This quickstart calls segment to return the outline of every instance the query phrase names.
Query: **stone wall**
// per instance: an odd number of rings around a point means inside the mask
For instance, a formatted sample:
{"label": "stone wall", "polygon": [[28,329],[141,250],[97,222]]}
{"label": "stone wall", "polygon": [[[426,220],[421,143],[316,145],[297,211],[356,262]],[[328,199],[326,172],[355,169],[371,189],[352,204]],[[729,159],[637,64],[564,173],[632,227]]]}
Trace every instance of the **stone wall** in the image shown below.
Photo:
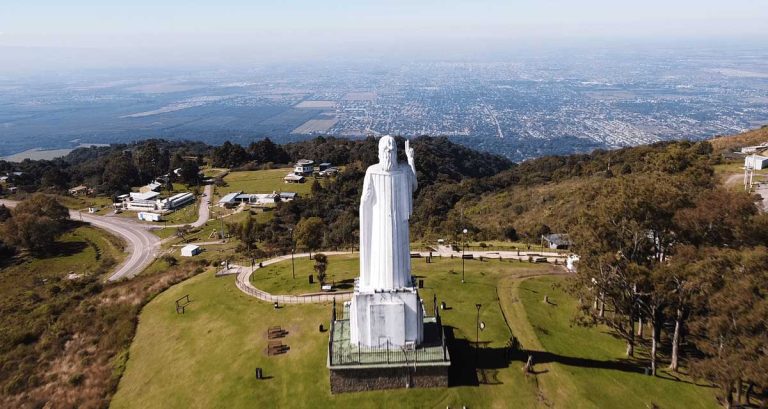
{"label": "stone wall", "polygon": [[432,387],[448,387],[448,366],[417,367],[415,371],[412,366],[394,368],[372,368],[350,369],[330,369],[330,377],[331,393],[353,392],[373,390],[405,388],[409,379],[411,387],[427,388]]}

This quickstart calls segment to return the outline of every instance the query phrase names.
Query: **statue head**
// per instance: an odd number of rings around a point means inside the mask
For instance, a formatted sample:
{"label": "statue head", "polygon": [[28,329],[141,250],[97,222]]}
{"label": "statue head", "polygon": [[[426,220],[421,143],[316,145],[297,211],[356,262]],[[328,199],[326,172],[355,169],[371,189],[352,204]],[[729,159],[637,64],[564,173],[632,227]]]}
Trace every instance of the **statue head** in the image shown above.
{"label": "statue head", "polygon": [[378,149],[379,163],[382,170],[389,171],[397,165],[397,148],[395,139],[388,135],[381,138],[379,141]]}

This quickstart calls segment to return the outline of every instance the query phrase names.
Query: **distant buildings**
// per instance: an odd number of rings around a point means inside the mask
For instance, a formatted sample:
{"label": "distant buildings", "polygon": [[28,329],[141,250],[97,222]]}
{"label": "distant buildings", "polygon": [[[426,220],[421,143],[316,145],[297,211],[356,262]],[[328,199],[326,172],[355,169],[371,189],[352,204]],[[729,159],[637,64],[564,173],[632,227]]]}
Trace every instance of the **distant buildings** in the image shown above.
{"label": "distant buildings", "polygon": [[152,191],[146,192],[132,192],[128,194],[121,195],[117,197],[118,201],[117,205],[124,210],[143,212],[167,212],[175,210],[195,201],[195,195],[188,192],[184,193],[180,193],[166,199],[160,199],[160,193]]}
{"label": "distant buildings", "polygon": [[305,180],[304,176],[291,173],[288,173],[284,178],[284,182],[287,183],[303,183],[306,181]]}
{"label": "distant buildings", "polygon": [[242,204],[246,204],[252,206],[266,206],[273,205],[280,201],[292,201],[297,197],[297,193],[292,192],[288,192],[260,194],[248,194],[238,191],[226,195],[219,200],[218,206],[230,208]]}
{"label": "distant buildings", "polygon": [[294,174],[300,176],[309,176],[313,174],[314,170],[314,161],[305,159],[301,159],[297,161],[294,167]]}
{"label": "distant buildings", "polygon": [[749,154],[756,153],[756,152],[768,149],[768,143],[764,143],[759,145],[742,147],[740,152],[743,154]]}
{"label": "distant buildings", "polygon": [[93,193],[93,189],[90,188],[84,185],[79,185],[79,186],[72,188],[68,190],[68,193],[73,196],[79,196],[88,195]]}
{"label": "distant buildings", "polygon": [[546,235],[542,235],[541,239],[545,246],[549,247],[551,249],[568,249],[572,244],[569,238],[568,234],[550,234]]}
{"label": "distant buildings", "polygon": [[292,172],[287,174],[284,178],[284,183],[303,183],[306,181],[305,177],[313,175],[317,176],[326,177],[335,176],[338,172],[338,168],[332,167],[331,163],[327,162],[320,163],[316,168],[314,165],[314,161],[305,159],[300,159],[296,163]]}

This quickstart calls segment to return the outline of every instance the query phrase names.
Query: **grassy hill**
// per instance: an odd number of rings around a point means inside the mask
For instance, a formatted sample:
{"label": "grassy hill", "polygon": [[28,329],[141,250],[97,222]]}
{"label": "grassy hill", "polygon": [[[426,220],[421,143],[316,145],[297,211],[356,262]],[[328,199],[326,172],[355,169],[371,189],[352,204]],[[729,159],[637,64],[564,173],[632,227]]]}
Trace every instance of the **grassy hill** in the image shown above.
{"label": "grassy hill", "polygon": [[714,138],[710,141],[713,147],[716,152],[736,149],[745,146],[757,145],[763,143],[768,142],[768,125],[763,126],[763,127],[735,135],[723,136]]}
{"label": "grassy hill", "polygon": [[[450,307],[441,316],[455,338],[449,347],[454,361],[452,387],[444,388],[379,391],[331,395],[326,360],[328,334],[317,331],[319,324],[329,325],[330,305],[288,305],[276,311],[272,305],[245,295],[235,287],[233,277],[217,278],[205,273],[173,287],[145,306],[125,373],[111,406],[115,408],[260,407],[332,408],[411,408],[480,407],[487,408],[528,407],[598,408],[605,407],[650,407],[653,402],[663,408],[716,407],[711,390],[691,384],[683,374],[678,382],[666,376],[646,377],[636,365],[622,361],[623,344],[604,331],[572,326],[571,321],[576,302],[561,289],[564,278],[523,278],[562,272],[551,266],[512,262],[470,260],[466,265],[467,284],[460,284],[461,260],[437,259],[434,264],[414,263],[414,274],[425,279],[426,288],[420,293],[427,301],[435,294]],[[516,353],[509,362],[499,353],[513,335],[536,356],[536,375],[527,375],[521,370],[528,352]],[[291,349],[286,355],[266,356],[266,328],[279,324],[290,333],[283,340]],[[474,365],[475,303],[482,304],[480,317],[487,325],[480,335],[479,365]],[[188,293],[192,301],[185,314],[179,315],[171,308],[174,300]],[[345,267],[348,256],[333,257],[328,268]],[[284,261],[280,269],[284,282],[290,282],[290,261]],[[255,367],[263,368],[268,379],[260,381],[254,378]],[[542,303],[544,293],[550,296],[551,304]]]}

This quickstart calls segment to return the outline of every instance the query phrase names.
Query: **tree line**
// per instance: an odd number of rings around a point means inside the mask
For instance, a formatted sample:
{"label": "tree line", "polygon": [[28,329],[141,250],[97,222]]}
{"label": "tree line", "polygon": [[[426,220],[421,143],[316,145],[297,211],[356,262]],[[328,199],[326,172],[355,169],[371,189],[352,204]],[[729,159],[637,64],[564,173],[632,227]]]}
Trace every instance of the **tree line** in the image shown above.
{"label": "tree line", "polygon": [[768,321],[768,252],[765,247],[768,242],[768,215],[760,213],[751,194],[717,187],[712,172],[703,171],[707,166],[690,164],[696,171],[671,173],[661,171],[612,177],[582,193],[592,201],[576,215],[570,232],[580,261],[572,289],[581,301],[582,324],[605,324],[626,342],[626,356],[634,357],[638,343],[648,346],[648,366],[654,375],[663,357],[671,371],[679,371],[684,362],[695,378],[708,380],[719,387],[721,401],[727,407],[746,398],[757,388],[768,386]]}

